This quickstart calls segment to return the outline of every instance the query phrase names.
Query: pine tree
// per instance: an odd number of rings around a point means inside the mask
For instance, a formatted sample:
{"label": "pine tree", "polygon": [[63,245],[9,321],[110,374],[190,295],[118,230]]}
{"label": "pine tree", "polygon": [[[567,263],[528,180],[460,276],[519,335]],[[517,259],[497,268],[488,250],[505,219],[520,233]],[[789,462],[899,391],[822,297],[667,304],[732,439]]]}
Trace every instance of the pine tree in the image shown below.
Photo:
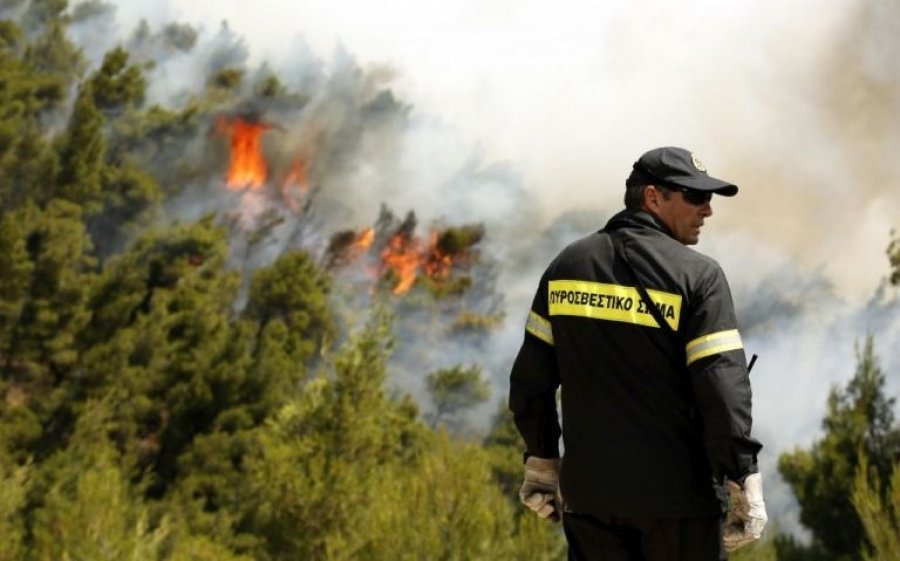
{"label": "pine tree", "polygon": [[[38,71],[58,77],[68,84],[76,80],[84,72],[85,62],[80,49],[71,42],[66,35],[65,20],[58,14],[44,15],[40,18],[52,18],[46,21],[43,32],[31,43],[27,47],[24,54],[24,60],[30,64]],[[53,3],[58,0],[32,0],[32,5]],[[65,4],[65,0],[60,1]]]}
{"label": "pine tree", "polygon": [[4,272],[3,297],[4,322],[0,352],[0,440],[2,447],[0,453],[19,463],[48,454],[59,445],[71,422],[66,395],[76,378],[73,374],[78,358],[77,338],[88,321],[87,296],[93,281],[93,260],[77,206],[59,200],[51,202],[43,213],[30,204],[3,217]]}
{"label": "pine tree", "polygon": [[41,206],[45,206],[53,196],[55,189],[54,183],[58,167],[56,153],[45,139],[36,119],[30,118],[19,121],[17,135],[8,152],[0,158],[0,207],[9,210],[19,209],[29,201]]}
{"label": "pine tree", "polygon": [[65,97],[65,81],[57,76],[46,74],[24,61],[19,53],[23,35],[22,30],[10,21],[2,21],[0,25],[0,81],[4,86],[0,89],[0,210],[5,212],[19,208],[28,200],[32,200],[43,207],[52,195],[52,181],[55,177],[56,164],[55,155],[45,138],[39,122],[42,113],[59,105]]}
{"label": "pine tree", "polygon": [[260,454],[259,427],[287,401],[293,399],[301,390],[301,383],[306,378],[308,361],[319,351],[333,328],[326,302],[327,280],[304,252],[284,255],[270,266],[256,272],[251,283],[249,302],[242,318],[232,324],[231,352],[221,360],[216,393],[229,398],[208,431],[196,435],[192,442],[178,458],[179,477],[175,482],[170,500],[185,516],[185,522],[195,533],[210,536],[238,551],[262,551],[264,542],[263,537],[246,529],[258,497],[250,488],[246,465]]}
{"label": "pine tree", "polygon": [[509,499],[518,502],[518,489],[522,482],[523,472],[523,443],[515,425],[512,414],[504,401],[500,403],[497,411],[494,416],[490,429],[484,440],[484,446],[490,457],[494,478]]}
{"label": "pine tree", "polygon": [[863,547],[862,555],[863,561],[900,561],[900,460],[895,460],[887,489],[881,487],[882,480],[875,474],[870,474],[869,463],[866,454],[861,454],[859,465],[852,488],[852,500],[861,520],[871,547]]}
{"label": "pine tree", "polygon": [[94,258],[90,255],[91,245],[85,233],[79,206],[55,199],[39,214],[32,213],[26,220],[30,223],[26,245],[32,264],[27,297],[14,333],[9,356],[10,361],[17,361],[27,370],[36,371],[48,369],[56,376],[62,375],[65,369],[73,365],[77,359],[76,338],[89,319],[91,313],[85,306],[93,277]]}
{"label": "pine tree", "polygon": [[863,525],[851,499],[854,476],[860,464],[860,450],[867,456],[879,478],[884,482],[889,477],[893,466],[900,458],[900,428],[894,423],[893,410],[894,399],[886,397],[884,392],[885,378],[874,355],[872,337],[867,337],[863,346],[857,353],[857,371],[844,390],[833,389],[828,399],[827,412],[823,421],[824,437],[807,450],[798,449],[779,457],[779,471],[792,488],[801,506],[801,521],[812,531],[813,539],[811,550],[824,559],[855,559],[866,540]]}
{"label": "pine tree", "polygon": [[378,316],[327,361],[327,370],[307,384],[301,396],[285,405],[259,433],[259,453],[248,458],[249,488],[245,494],[254,506],[245,526],[264,539],[261,548],[253,551],[254,558],[269,560],[312,559],[343,560],[445,559],[452,560],[505,559],[563,559],[564,545],[558,528],[544,522],[512,501],[492,478],[489,456],[480,445],[456,440],[443,432],[433,433],[418,419],[417,409],[408,398],[390,399],[384,388],[386,360],[391,338],[387,323]]}
{"label": "pine tree", "polygon": [[128,252],[110,261],[92,297],[93,319],[83,338],[84,358],[82,363],[81,394],[73,400],[77,402],[115,390],[120,401],[116,426],[144,466],[153,465],[157,476],[156,489],[161,492],[176,474],[177,457],[197,433],[209,429],[218,415],[242,398],[230,390],[235,380],[244,377],[248,360],[231,327],[238,282],[236,274],[225,270],[226,248],[223,231],[209,217],[194,224],[160,232],[152,231],[140,238]]}
{"label": "pine tree", "polygon": [[100,68],[90,77],[91,91],[95,106],[102,111],[112,113],[127,108],[141,105],[144,101],[146,86],[146,80],[140,68],[135,65],[128,65],[129,53],[120,46],[106,53]]}
{"label": "pine tree", "polygon": [[[301,362],[308,359],[334,336],[334,326],[326,301],[329,285],[327,277],[319,270],[306,252],[294,252],[283,255],[271,266],[257,271],[253,277],[244,316],[260,324],[260,345],[270,345],[274,339],[280,339],[283,350],[291,360]],[[260,357],[264,362],[267,357]]]}
{"label": "pine tree", "polygon": [[154,559],[162,547],[165,534],[163,529],[151,527],[149,509],[140,498],[139,487],[132,486],[127,468],[109,440],[108,404],[94,401],[79,420],[74,433],[66,447],[41,465],[46,491],[40,499],[40,507],[32,514],[33,559]]}
{"label": "pine tree", "polygon": [[96,249],[96,254],[101,260],[120,251],[142,231],[147,228],[158,215],[162,197],[160,188],[151,175],[128,161],[122,164],[105,166],[101,180],[103,193],[103,210],[88,218],[88,229]]}
{"label": "pine tree", "polygon": [[21,316],[25,304],[34,265],[30,259],[26,246],[26,227],[21,222],[23,213],[7,213],[0,218],[0,358],[5,364],[9,359],[13,334]]}
{"label": "pine tree", "polygon": [[260,435],[260,454],[247,459],[251,477],[251,495],[257,498],[252,518],[254,531],[266,539],[265,552],[258,552],[255,557],[274,560],[307,558],[328,559],[350,558],[363,542],[379,535],[374,528],[366,526],[366,509],[379,499],[375,483],[384,475],[379,466],[415,457],[426,434],[423,426],[414,422],[416,411],[408,401],[392,402],[387,399],[384,389],[386,351],[390,348],[390,334],[384,320],[376,319],[328,362],[330,368],[305,386],[302,396],[284,406]]}
{"label": "pine tree", "polygon": [[[73,113],[73,123],[70,129],[80,131],[76,136],[84,140],[85,136],[100,143],[102,150],[97,151],[95,161],[99,170],[99,194],[90,189],[92,201],[98,199],[102,209],[90,215],[88,226],[99,256],[103,258],[119,250],[141,230],[149,225],[162,199],[161,189],[152,175],[138,165],[139,158],[129,153],[132,148],[128,139],[136,122],[144,118],[138,109],[143,103],[146,87],[146,80],[140,67],[128,64],[129,54],[120,46],[106,53],[101,67],[86,81],[85,90],[91,97],[91,103],[82,100]],[[75,183],[97,185],[95,176],[77,178],[77,171]],[[73,160],[94,158],[93,152],[65,159],[69,164]],[[77,127],[74,121],[78,111],[84,113],[83,123]],[[90,127],[100,124],[100,134]]]}
{"label": "pine tree", "polygon": [[426,385],[436,410],[431,423],[436,426],[443,422],[448,424],[452,428],[460,428],[462,421],[460,414],[464,411],[487,400],[490,396],[490,385],[483,380],[480,368],[476,367],[465,368],[460,365],[452,368],[438,370],[431,373],[426,377]]}
{"label": "pine tree", "polygon": [[27,3],[27,9],[24,15],[25,22],[30,26],[46,26],[55,23],[65,24],[65,13],[68,7],[68,0],[29,0]]}
{"label": "pine tree", "polygon": [[26,502],[26,495],[28,491],[31,466],[18,466],[0,456],[0,536],[3,536],[3,545],[0,549],[0,561],[19,561],[25,557],[25,526],[23,522],[23,513]]}
{"label": "pine tree", "polygon": [[94,103],[92,89],[90,83],[84,83],[81,88],[74,105],[60,153],[60,165],[58,177],[58,196],[82,206],[86,215],[90,216],[102,210],[103,196],[102,181],[105,163],[106,143],[102,130],[104,119]]}

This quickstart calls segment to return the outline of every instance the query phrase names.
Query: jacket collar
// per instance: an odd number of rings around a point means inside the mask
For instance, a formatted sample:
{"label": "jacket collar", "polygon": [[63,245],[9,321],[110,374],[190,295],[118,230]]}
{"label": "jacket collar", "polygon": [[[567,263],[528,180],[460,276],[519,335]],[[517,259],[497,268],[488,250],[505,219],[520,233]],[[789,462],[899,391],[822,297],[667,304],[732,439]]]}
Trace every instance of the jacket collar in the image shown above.
{"label": "jacket collar", "polygon": [[650,229],[659,231],[674,239],[674,237],[669,228],[662,223],[657,217],[646,211],[640,210],[636,211],[625,209],[613,216],[608,222],[603,230],[610,231],[633,228],[638,229]]}

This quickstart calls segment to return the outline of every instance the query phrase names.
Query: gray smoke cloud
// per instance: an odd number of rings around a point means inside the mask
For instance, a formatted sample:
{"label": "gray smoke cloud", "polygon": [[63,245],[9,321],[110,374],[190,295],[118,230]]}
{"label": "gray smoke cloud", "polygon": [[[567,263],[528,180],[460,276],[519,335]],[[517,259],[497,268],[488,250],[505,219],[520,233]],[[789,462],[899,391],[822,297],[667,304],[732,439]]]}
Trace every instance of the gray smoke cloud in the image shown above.
{"label": "gray smoke cloud", "polygon": [[[491,2],[470,11],[433,6],[436,15],[379,14],[364,27],[339,12],[352,5],[308,6],[302,15],[289,3],[259,2],[252,13],[237,12],[237,3],[116,2],[117,33],[110,33],[110,10],[88,9],[74,32],[95,65],[107,49],[122,41],[156,64],[150,71],[150,101],[171,106],[183,105],[218,69],[240,66],[251,77],[272,73],[301,97],[249,108],[278,126],[263,137],[274,175],[284,176],[297,153],[310,155],[309,184],[318,188],[310,213],[287,213],[278,198],[227,192],[220,176],[199,178],[170,200],[170,211],[187,220],[214,209],[252,222],[272,211],[282,216],[264,245],[239,248],[252,267],[270,262],[288,247],[304,247],[320,254],[332,232],[372,225],[383,202],[400,214],[414,209],[421,224],[482,222],[486,227],[484,295],[465,306],[498,306],[505,320],[485,338],[448,337],[436,321],[455,310],[403,308],[397,386],[422,395],[423,375],[434,368],[473,363],[482,365],[494,385],[494,400],[501,400],[537,280],[549,260],[568,243],[600,227],[620,208],[624,179],[637,155],[654,145],[683,145],[697,151],[712,172],[742,186],[738,198],[719,201],[697,249],[719,260],[731,282],[747,351],[761,356],[753,372],[755,431],[766,447],[761,458],[771,512],[788,530],[800,533],[795,502],[774,469],[779,453],[818,439],[828,390],[847,381],[855,369],[854,344],[871,333],[892,395],[900,394],[900,307],[896,290],[884,285],[887,240],[900,212],[896,156],[900,143],[900,7],[872,1],[820,3],[703,3],[692,12],[681,6],[646,1],[605,3],[603,9],[572,0],[550,15],[530,5]],[[184,141],[182,154],[166,154],[160,165],[173,165],[177,158],[207,158],[216,141],[223,171],[227,158],[206,125]],[[478,411],[481,425],[496,408],[496,401]],[[433,44],[422,38],[430,25],[437,31]]]}

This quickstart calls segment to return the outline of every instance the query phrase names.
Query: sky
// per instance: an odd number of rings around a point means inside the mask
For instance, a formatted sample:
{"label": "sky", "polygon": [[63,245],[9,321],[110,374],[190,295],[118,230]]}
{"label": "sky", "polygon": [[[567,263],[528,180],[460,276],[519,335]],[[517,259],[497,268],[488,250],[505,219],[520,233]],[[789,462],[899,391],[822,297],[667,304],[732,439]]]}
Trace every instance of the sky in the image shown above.
{"label": "sky", "polygon": [[[900,387],[896,341],[900,336],[896,290],[883,286],[889,267],[885,253],[892,228],[900,227],[900,44],[900,4],[864,0],[724,1],[664,2],[660,0],[556,1],[471,0],[402,2],[257,0],[253,1],[117,0],[116,34],[125,39],[142,18],[155,27],[173,21],[190,23],[209,38],[224,22],[243,38],[252,63],[269,63],[284,78],[302,71],[294,62],[312,54],[326,61],[342,51],[367,70],[389,77],[390,88],[427,126],[408,133],[404,157],[415,161],[413,179],[390,192],[399,211],[447,205],[434,189],[416,192],[415,185],[445,185],[445,171],[455,169],[471,154],[506,167],[523,189],[477,198],[490,233],[505,221],[524,220],[508,197],[527,197],[533,209],[534,232],[563,232],[545,244],[566,243],[598,226],[621,205],[625,177],[639,154],[655,146],[676,145],[691,149],[713,174],[741,186],[734,199],[716,198],[698,249],[718,259],[730,280],[740,314],[757,317],[744,339],[749,352],[762,357],[753,373],[755,430],[766,444],[763,471],[771,475],[779,452],[815,439],[829,389],[851,377],[856,360],[851,342],[874,332],[893,396]],[[516,279],[505,277],[508,320],[494,340],[500,359],[492,376],[501,386],[521,334],[528,303],[547,253],[540,256]],[[773,507],[779,513],[794,509],[782,483],[774,482]],[[353,181],[378,179],[360,174]],[[796,519],[783,526],[796,531]],[[578,222],[566,218],[580,210]]]}

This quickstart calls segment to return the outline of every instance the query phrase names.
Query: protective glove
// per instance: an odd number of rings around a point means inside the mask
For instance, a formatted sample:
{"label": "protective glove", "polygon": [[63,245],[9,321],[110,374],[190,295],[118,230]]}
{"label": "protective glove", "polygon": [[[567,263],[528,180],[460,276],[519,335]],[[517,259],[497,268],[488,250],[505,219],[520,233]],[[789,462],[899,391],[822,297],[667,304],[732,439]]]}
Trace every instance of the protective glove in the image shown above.
{"label": "protective glove", "polygon": [[730,504],[723,530],[723,545],[727,552],[731,552],[750,543],[759,539],[767,521],[767,516],[763,498],[761,476],[758,472],[747,476],[742,485],[736,482],[728,480],[725,484],[730,496]]}
{"label": "protective glove", "polygon": [[558,489],[559,465],[559,458],[549,459],[541,458],[534,456],[529,456],[525,463],[523,483],[519,491],[519,498],[524,505],[535,512],[540,518],[548,518],[554,522],[560,519],[557,497]]}

